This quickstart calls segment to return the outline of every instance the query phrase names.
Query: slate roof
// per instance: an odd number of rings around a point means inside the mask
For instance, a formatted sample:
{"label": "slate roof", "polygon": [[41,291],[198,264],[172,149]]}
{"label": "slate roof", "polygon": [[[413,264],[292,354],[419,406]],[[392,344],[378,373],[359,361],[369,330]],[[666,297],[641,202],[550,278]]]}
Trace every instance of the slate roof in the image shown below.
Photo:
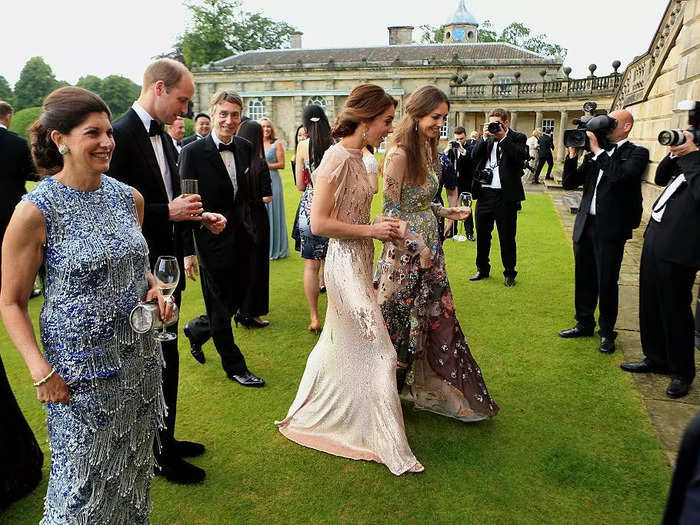
{"label": "slate roof", "polygon": [[473,43],[469,44],[420,44],[343,48],[258,50],[245,52],[212,63],[214,69],[226,68],[261,69],[287,67],[332,67],[332,64],[339,66],[387,66],[392,64],[410,66],[429,66],[459,62],[463,65],[467,65],[471,62],[478,63],[490,62],[520,64],[562,64],[560,59],[546,56],[506,43]]}

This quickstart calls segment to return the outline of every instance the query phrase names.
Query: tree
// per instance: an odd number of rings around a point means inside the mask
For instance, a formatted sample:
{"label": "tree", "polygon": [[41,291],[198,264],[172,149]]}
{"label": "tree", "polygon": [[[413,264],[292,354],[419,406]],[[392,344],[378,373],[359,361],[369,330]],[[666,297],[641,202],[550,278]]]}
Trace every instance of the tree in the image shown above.
{"label": "tree", "polygon": [[41,106],[45,97],[57,87],[57,81],[51,68],[42,58],[37,56],[29,59],[21,71],[19,79],[15,85],[14,91],[18,110],[25,108],[37,106]]}
{"label": "tree", "polygon": [[79,78],[76,86],[84,88],[99,94],[101,94],[102,90],[102,80],[98,77],[94,75],[87,75]]}
{"label": "tree", "polygon": [[[550,43],[546,34],[533,35],[530,28],[519,22],[514,22],[509,25],[499,34],[490,20],[486,20],[478,27],[478,42],[506,42],[540,54],[552,56],[559,55],[564,59],[567,53],[567,49],[558,44]],[[442,43],[444,39],[444,26],[423,25],[419,27],[422,32],[420,41],[424,43]]]}
{"label": "tree", "polygon": [[102,97],[109,107],[114,117],[120,116],[127,111],[135,99],[137,99],[140,93],[140,87],[128,78],[117,75],[111,75],[104,78],[101,82],[101,90],[98,92]]}
{"label": "tree", "polygon": [[13,116],[10,127],[9,129],[26,139],[29,140],[28,128],[38,119],[42,112],[42,107],[30,107],[17,111]]}
{"label": "tree", "polygon": [[290,34],[296,30],[284,22],[277,22],[259,13],[252,13],[242,10],[241,0],[189,0],[185,4],[192,14],[192,22],[182,35],[178,37],[175,47],[182,55],[188,67],[198,67],[234,54],[250,50],[280,48],[288,44]]}
{"label": "tree", "polygon": [[14,94],[8,82],[5,77],[0,75],[0,100],[7,102],[14,107],[16,103]]}

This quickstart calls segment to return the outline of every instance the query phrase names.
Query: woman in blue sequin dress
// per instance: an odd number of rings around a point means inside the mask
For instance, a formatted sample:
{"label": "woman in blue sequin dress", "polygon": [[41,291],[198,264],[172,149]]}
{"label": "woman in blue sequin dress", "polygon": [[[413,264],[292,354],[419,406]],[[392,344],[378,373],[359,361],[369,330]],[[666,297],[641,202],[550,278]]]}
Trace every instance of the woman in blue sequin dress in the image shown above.
{"label": "woman in blue sequin dress", "polygon": [[[114,145],[107,106],[97,95],[81,88],[67,87],[54,91],[44,102],[44,113],[31,129],[34,158],[39,168],[55,174],[39,184],[16,209],[6,234],[5,241],[1,311],[8,333],[23,356],[37,388],[37,398],[46,404],[51,457],[50,475],[42,524],[148,524],[150,483],[154,464],[153,441],[165,413],[161,385],[162,353],[150,334],[140,335],[131,330],[128,319],[130,310],[141,301],[158,298],[162,317],[170,315],[148,269],[148,248],[139,228],[145,204],[139,192],[105,175]],[[43,277],[45,301],[39,319],[44,354],[40,352],[27,310],[27,300],[37,270]]]}

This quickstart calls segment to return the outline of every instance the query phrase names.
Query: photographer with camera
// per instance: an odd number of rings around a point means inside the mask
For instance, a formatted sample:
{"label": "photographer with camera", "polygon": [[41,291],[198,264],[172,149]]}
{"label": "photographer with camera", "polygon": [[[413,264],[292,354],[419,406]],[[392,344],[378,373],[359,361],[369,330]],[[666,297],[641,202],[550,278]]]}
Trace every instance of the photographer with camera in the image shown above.
{"label": "photographer with camera", "polygon": [[583,194],[574,225],[573,242],[575,265],[575,295],[576,327],[559,332],[559,336],[565,338],[588,337],[593,335],[595,325],[594,312],[599,304],[599,318],[600,352],[614,353],[616,333],[614,329],[617,318],[619,297],[618,282],[625,244],[640,223],[642,211],[641,178],[649,162],[648,149],[635,145],[627,140],[634,123],[633,115],[628,110],[620,110],[607,115],[594,116],[587,121],[584,138],[589,152],[585,155],[581,164],[577,166],[582,147],[572,147],[564,140],[570,151],[565,160],[562,184],[564,189],[571,190],[583,186]]}
{"label": "photographer with camera", "polygon": [[[457,199],[458,195],[467,192],[471,192],[473,176],[473,166],[471,155],[473,149],[476,141],[466,137],[466,131],[464,127],[459,126],[454,129],[454,140],[450,142],[444,152],[456,172],[457,189],[452,196],[448,194],[449,206],[458,206]],[[466,238],[458,235],[458,222],[454,222],[448,219],[445,221],[446,225],[446,230],[452,229],[454,239],[458,241],[465,241],[463,240],[475,241],[474,234],[474,224],[473,217],[471,213],[464,223]],[[454,197],[454,202],[449,198]]]}
{"label": "photographer with camera", "polygon": [[476,210],[477,248],[476,264],[477,272],[469,281],[477,281],[489,277],[490,271],[489,257],[491,245],[491,237],[495,222],[499,236],[502,263],[504,268],[504,283],[507,288],[515,285],[516,269],[516,237],[517,213],[525,196],[522,181],[524,162],[529,158],[525,135],[509,128],[509,116],[507,111],[497,107],[489,113],[489,123],[484,125],[483,139],[477,142],[472,153],[475,168],[472,194],[478,201]]}
{"label": "photographer with camera", "polygon": [[639,306],[641,343],[645,357],[643,361],[622,363],[621,369],[631,372],[670,374],[672,378],[666,392],[669,398],[678,398],[687,395],[695,375],[694,344],[694,322],[692,310],[692,289],[696,274],[700,269],[700,140],[700,134],[687,131],[681,132],[683,142],[669,148],[669,155],[662,160],[656,171],[655,183],[667,187],[652,206],[652,214],[645,232],[641,261],[639,286],[640,300]]}

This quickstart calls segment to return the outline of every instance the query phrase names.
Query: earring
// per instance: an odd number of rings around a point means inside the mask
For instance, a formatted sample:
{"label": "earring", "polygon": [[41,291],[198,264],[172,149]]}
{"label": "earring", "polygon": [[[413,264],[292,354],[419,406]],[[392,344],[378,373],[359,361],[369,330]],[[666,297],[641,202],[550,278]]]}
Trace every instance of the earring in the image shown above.
{"label": "earring", "polygon": [[58,147],[58,151],[62,156],[66,155],[69,151],[69,149],[66,145],[62,145]]}
{"label": "earring", "polygon": [[367,143],[367,134],[365,129],[363,129],[361,137],[362,139],[363,148]]}
{"label": "earring", "polygon": [[418,132],[418,123],[416,120],[415,123],[414,128],[415,132]]}

